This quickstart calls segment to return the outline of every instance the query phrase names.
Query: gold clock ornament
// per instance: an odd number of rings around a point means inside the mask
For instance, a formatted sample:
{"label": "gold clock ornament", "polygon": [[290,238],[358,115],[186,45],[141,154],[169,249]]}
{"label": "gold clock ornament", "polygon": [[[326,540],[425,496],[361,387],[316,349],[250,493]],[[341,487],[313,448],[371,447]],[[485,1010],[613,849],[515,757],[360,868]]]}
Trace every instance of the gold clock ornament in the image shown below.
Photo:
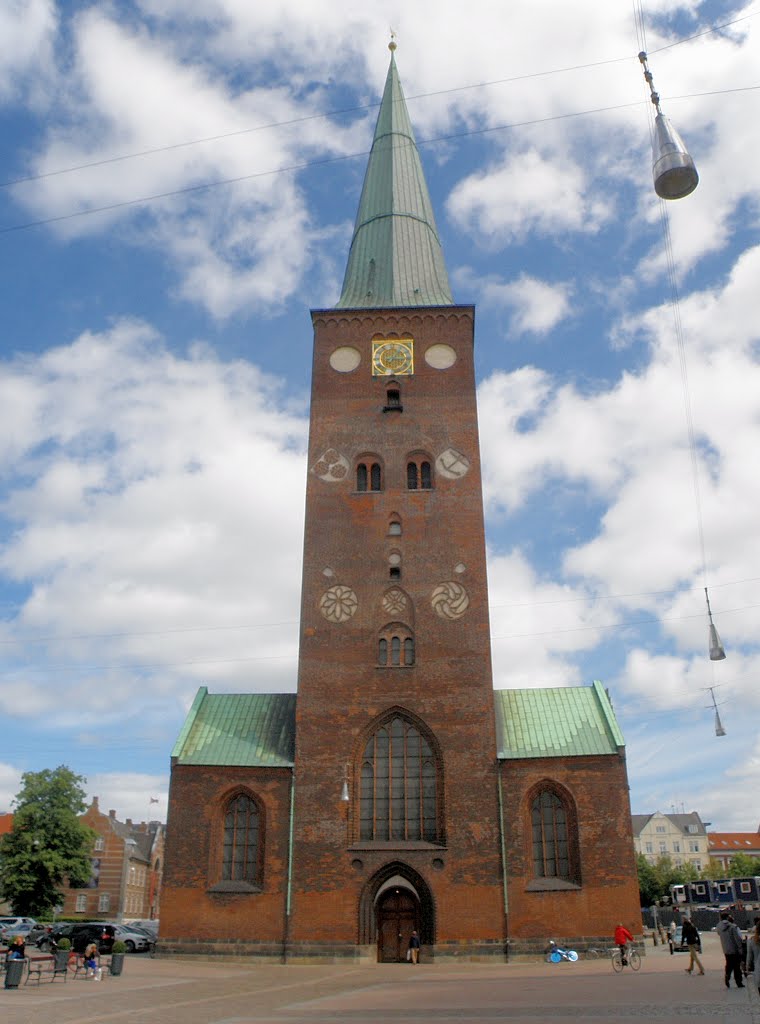
{"label": "gold clock ornament", "polygon": [[414,371],[413,358],[413,341],[410,337],[403,340],[385,340],[372,342],[372,376],[391,376],[412,375]]}

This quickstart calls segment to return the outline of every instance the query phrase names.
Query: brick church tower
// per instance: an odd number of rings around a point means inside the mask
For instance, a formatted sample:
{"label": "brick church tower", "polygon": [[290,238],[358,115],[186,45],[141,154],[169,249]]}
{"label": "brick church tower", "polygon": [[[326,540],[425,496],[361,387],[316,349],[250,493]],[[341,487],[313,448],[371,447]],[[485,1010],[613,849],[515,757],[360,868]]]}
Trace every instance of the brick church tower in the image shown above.
{"label": "brick church tower", "polygon": [[333,308],[313,311],[314,343],[297,693],[210,694],[201,687],[173,751],[160,941],[165,951],[256,955],[277,959],[342,957],[401,962],[416,929],[426,958],[497,956],[541,948],[549,935],[599,944],[621,920],[636,933],[641,927],[623,741],[603,686],[493,691],[473,345],[474,307],[454,304],[427,188],[390,44],[391,58],[339,302]]}
{"label": "brick church tower", "polygon": [[314,342],[296,731],[293,943],[356,943],[356,905],[360,906],[360,945],[380,943],[381,955],[394,959],[415,927],[425,943],[478,945],[503,941],[496,793],[496,747],[473,349],[474,308],[453,304],[429,196],[392,55],[338,307],[313,312]]}

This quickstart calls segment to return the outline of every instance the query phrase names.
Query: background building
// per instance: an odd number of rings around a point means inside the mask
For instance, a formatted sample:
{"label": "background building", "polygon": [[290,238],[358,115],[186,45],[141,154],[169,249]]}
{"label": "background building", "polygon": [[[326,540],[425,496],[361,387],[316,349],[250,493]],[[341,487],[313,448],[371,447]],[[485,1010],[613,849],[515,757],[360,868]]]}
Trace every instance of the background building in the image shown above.
{"label": "background building", "polygon": [[691,864],[696,870],[701,871],[707,867],[709,856],[709,848],[706,827],[697,812],[665,815],[658,811],[652,814],[632,814],[634,847],[637,854],[642,854],[650,863],[654,863],[661,857],[669,857],[675,866],[679,867]]}
{"label": "background building", "polygon": [[155,918],[159,916],[164,843],[164,825],[159,822],[141,823],[135,826],[129,818],[124,822],[117,821],[115,809],[103,814],[98,807],[98,797],[94,797],[92,803],[79,820],[97,833],[92,855],[92,874],[88,886],[80,888],[65,888],[61,916],[94,920],[101,919],[115,921]]}
{"label": "background building", "polygon": [[751,857],[760,858],[760,830],[754,833],[736,832],[725,833],[719,832],[711,832],[707,833],[709,855],[711,860],[719,863],[727,871],[732,859],[740,853]]}

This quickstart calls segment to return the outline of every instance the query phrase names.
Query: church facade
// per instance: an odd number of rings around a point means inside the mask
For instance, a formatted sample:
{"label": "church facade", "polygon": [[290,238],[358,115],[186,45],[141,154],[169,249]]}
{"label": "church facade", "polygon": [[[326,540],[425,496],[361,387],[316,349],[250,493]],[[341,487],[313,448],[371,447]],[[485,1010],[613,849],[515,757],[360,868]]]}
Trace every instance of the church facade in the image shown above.
{"label": "church facade", "polygon": [[420,935],[423,957],[497,958],[541,949],[549,937],[580,943],[608,941],[617,922],[641,930],[623,738],[603,686],[493,690],[474,362],[474,307],[454,304],[428,191],[392,52],[340,299],[334,308],[312,311],[314,340],[297,693],[212,694],[201,687],[173,751],[159,945],[168,952],[255,955],[275,959],[350,958],[393,963],[404,960],[412,930]]}

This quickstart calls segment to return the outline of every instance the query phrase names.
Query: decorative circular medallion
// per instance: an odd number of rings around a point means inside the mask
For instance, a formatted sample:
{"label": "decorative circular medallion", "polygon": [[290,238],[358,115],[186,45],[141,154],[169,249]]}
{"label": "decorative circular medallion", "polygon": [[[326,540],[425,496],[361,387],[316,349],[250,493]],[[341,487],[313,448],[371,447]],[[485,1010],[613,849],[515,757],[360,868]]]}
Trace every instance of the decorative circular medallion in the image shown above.
{"label": "decorative circular medallion", "polygon": [[339,623],[349,620],[355,613],[358,606],[358,598],[352,589],[343,585],[335,585],[327,590],[319,600],[319,609],[326,620]]}
{"label": "decorative circular medallion", "polygon": [[466,456],[457,450],[452,448],[448,448],[439,455],[436,460],[436,470],[442,476],[449,479],[458,479],[464,476],[469,470],[470,463]]}
{"label": "decorative circular medallion", "polygon": [[425,351],[424,356],[425,360],[432,368],[441,370],[450,368],[456,362],[457,356],[456,352],[451,346],[439,343],[431,346]]}
{"label": "decorative circular medallion", "polygon": [[353,371],[358,367],[361,360],[360,352],[355,348],[348,346],[336,348],[330,355],[329,362],[331,367],[336,371],[342,373],[348,373]]}
{"label": "decorative circular medallion", "polygon": [[372,375],[386,376],[391,375],[413,375],[413,344],[411,338],[407,341],[393,341],[373,342],[372,359]]}
{"label": "decorative circular medallion", "polygon": [[345,479],[349,469],[349,464],[348,460],[333,448],[329,448],[322,454],[318,460],[312,467],[311,471],[321,479],[327,482],[336,482]]}
{"label": "decorative circular medallion", "polygon": [[463,585],[454,581],[447,581],[436,586],[431,597],[431,603],[434,610],[441,618],[452,620],[459,618],[465,613],[469,605],[469,597]]}
{"label": "decorative circular medallion", "polygon": [[392,615],[397,615],[405,609],[407,604],[407,599],[404,593],[398,589],[394,589],[387,592],[382,599],[382,606],[385,612]]}

